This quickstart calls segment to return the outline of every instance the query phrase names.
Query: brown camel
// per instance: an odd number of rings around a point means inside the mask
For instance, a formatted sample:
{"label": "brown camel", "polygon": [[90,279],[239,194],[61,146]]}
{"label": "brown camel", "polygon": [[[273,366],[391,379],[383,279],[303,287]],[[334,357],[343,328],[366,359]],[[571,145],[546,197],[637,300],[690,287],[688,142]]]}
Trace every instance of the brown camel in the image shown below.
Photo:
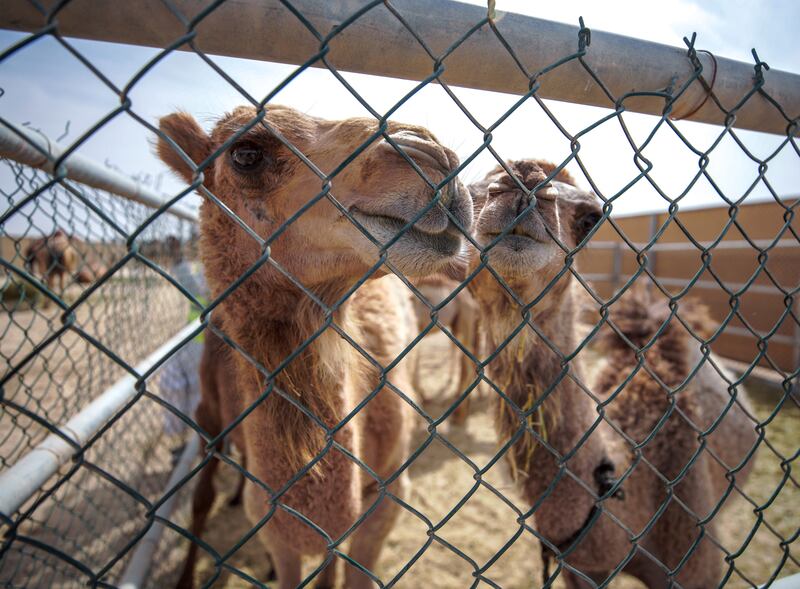
{"label": "brown camel", "polygon": [[61,229],[57,229],[50,235],[31,241],[25,249],[23,255],[27,269],[44,280],[47,287],[52,291],[58,278],[59,288],[57,294],[62,294],[65,289],[65,278],[74,280],[81,284],[90,284],[106,272],[106,268],[92,260],[84,260],[74,245],[77,239],[68,235]]}
{"label": "brown camel", "polygon": [[[479,336],[477,325],[479,310],[472,295],[466,289],[462,289],[455,298],[437,312],[437,322],[449,330],[459,343],[477,357],[479,348]],[[440,305],[459,286],[460,282],[442,275],[433,275],[414,280],[414,284],[430,305]],[[456,368],[455,396],[450,400],[454,403],[471,387],[476,378],[476,367],[474,362],[462,351],[453,345],[453,363]],[[457,406],[449,419],[456,425],[464,425],[469,414],[470,399],[478,392],[476,387]],[[432,324],[431,308],[415,296],[413,302],[420,332]],[[420,380],[419,356],[417,355],[417,366],[414,371],[414,388],[425,401],[430,401]]]}
{"label": "brown camel", "polygon": [[[406,480],[397,473],[407,456],[410,433],[408,405],[398,393],[413,394],[405,363],[395,365],[382,381],[378,367],[391,364],[412,340],[416,321],[408,294],[384,268],[371,272],[384,248],[387,261],[409,277],[443,271],[458,260],[463,238],[442,208],[446,207],[464,228],[471,224],[472,206],[469,194],[456,179],[440,192],[440,201],[387,247],[403,227],[434,199],[432,187],[378,132],[377,122],[369,119],[321,120],[282,106],[269,106],[264,120],[238,136],[257,117],[254,108],[242,107],[223,117],[209,135],[185,112],[163,117],[159,127],[195,164],[219,150],[223,152],[204,170],[204,186],[261,237],[276,236],[269,244],[269,260],[257,265],[267,252],[227,211],[207,198],[201,208],[201,253],[212,294],[216,297],[249,270],[258,267],[214,312],[224,330],[250,359],[234,354],[238,403],[252,411],[238,424],[248,470],[261,484],[247,483],[243,503],[249,518],[273,558],[280,589],[301,584],[301,556],[322,553],[326,558],[317,570],[317,586],[333,586],[342,541],[349,540],[348,556],[368,572],[347,566],[344,585],[355,588],[374,586],[375,567],[383,542],[401,509],[393,497],[403,497]],[[425,128],[389,122],[386,132],[417,164],[431,183],[440,183],[459,163]],[[325,174],[333,171],[365,142],[365,150],[331,179],[330,192],[335,201],[323,196],[289,224],[284,224],[327,186],[309,166],[300,161],[278,136],[289,142]],[[194,178],[194,169],[163,139],[158,144],[159,156],[188,182]],[[370,238],[340,212],[342,206],[364,227]],[[298,284],[311,291],[316,300],[305,294]],[[368,279],[348,297],[358,281]]]}
{"label": "brown camel", "polygon": [[[754,414],[745,390],[741,385],[730,391],[727,383],[736,381],[716,356],[710,353],[711,362],[704,358],[697,338],[708,340],[718,329],[705,306],[692,298],[680,301],[674,318],[664,298],[658,298],[640,285],[627,292],[611,309],[610,322],[617,329],[605,328],[597,346],[607,361],[593,388],[603,401],[610,401],[606,415],[627,436],[628,464],[633,470],[623,486],[630,509],[638,512],[639,518],[631,518],[619,507],[617,515],[635,534],[653,524],[639,542],[641,550],[626,569],[650,587],[670,587],[675,580],[680,587],[701,589],[719,584],[723,554],[712,539],[718,538],[719,516],[714,512],[727,502],[728,493],[744,487],[755,462],[753,452],[758,442]],[[611,565],[582,569],[593,582],[599,582],[611,575]],[[619,555],[632,547],[614,525]],[[575,587],[593,586],[587,580],[570,573]],[[641,366],[636,353],[645,349]],[[639,453],[633,447],[646,442]]]}
{"label": "brown camel", "polygon": [[[555,555],[569,587],[596,586],[623,568],[652,587],[667,587],[671,581],[699,589],[717,584],[721,554],[704,533],[714,536],[715,521],[704,521],[728,489],[727,472],[741,488],[748,470],[742,467],[755,441],[754,423],[747,420],[744,393],[738,390],[738,402],[722,421],[725,425],[707,439],[709,448],[699,453],[698,428],[709,427],[732,400],[725,387],[707,375],[672,394],[701,360],[698,343],[673,320],[645,355],[650,370],[641,369],[612,401],[616,389],[637,366],[635,353],[609,336],[604,347],[611,360],[599,379],[596,395],[585,386],[579,357],[567,360],[581,342],[576,335],[582,288],[570,273],[562,274],[567,253],[583,242],[602,216],[596,196],[577,189],[569,176],[560,172],[548,186],[543,183],[555,168],[550,164],[526,160],[507,162],[519,184],[500,167],[470,188],[477,203],[474,237],[487,251],[490,265],[521,301],[517,303],[488,269],[482,269],[469,286],[480,305],[489,350],[503,348],[487,368],[490,377],[509,401],[496,394],[499,437],[508,447],[506,457],[531,509],[546,560]],[[625,333],[637,334],[635,345],[644,346],[660,324],[647,316],[656,306],[636,306],[642,321],[623,321],[632,308],[626,298],[611,312]],[[687,316],[702,317],[695,304],[686,303]],[[534,208],[528,193],[539,185]],[[697,540],[693,553],[684,563],[680,561]],[[476,256],[470,263],[473,270],[481,263]],[[657,432],[642,448],[648,433]],[[671,411],[673,400],[680,411]]]}

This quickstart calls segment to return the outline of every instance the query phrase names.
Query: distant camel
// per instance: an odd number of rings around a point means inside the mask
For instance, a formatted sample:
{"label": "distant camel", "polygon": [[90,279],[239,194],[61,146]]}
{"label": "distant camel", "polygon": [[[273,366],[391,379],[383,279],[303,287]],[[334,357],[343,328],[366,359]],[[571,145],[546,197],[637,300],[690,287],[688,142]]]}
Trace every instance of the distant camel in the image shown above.
{"label": "distant camel", "polygon": [[46,285],[52,292],[57,278],[59,285],[58,295],[65,291],[65,277],[81,284],[88,284],[93,282],[106,272],[106,267],[92,260],[85,260],[75,247],[76,238],[69,236],[61,229],[57,229],[50,235],[33,240],[24,250],[23,255],[27,269],[45,281]]}

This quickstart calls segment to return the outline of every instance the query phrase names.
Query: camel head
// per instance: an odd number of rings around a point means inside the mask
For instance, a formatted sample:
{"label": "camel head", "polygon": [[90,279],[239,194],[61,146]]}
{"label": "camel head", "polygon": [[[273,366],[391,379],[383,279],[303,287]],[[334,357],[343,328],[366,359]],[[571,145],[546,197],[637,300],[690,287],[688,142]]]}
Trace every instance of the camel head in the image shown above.
{"label": "camel head", "polygon": [[[378,131],[378,121],[371,119],[322,120],[283,106],[269,106],[259,122],[255,108],[241,107],[222,117],[208,135],[189,114],[179,112],[160,119],[160,128],[195,165],[210,161],[203,169],[203,185],[262,238],[269,239],[271,257],[307,287],[345,281],[351,283],[363,276],[379,260],[381,248],[388,244],[388,260],[409,277],[443,271],[459,262],[463,239],[448,213],[468,232],[473,217],[470,194],[456,178],[440,190],[440,200],[397,239],[399,231],[434,200],[435,190]],[[201,212],[203,258],[212,282],[225,286],[247,269],[262,253],[259,244],[214,202],[204,202]],[[457,157],[423,127],[389,122],[386,134],[408,154],[434,186],[442,182],[459,164]],[[163,137],[157,144],[159,157],[188,182],[194,181],[196,169]],[[326,195],[309,204],[325,191],[366,230],[366,236]],[[278,277],[275,269],[264,266],[256,275]],[[362,152],[348,162],[352,155],[366,144]],[[297,153],[302,154],[312,165],[307,164]],[[332,174],[329,183],[323,177]]]}
{"label": "camel head", "polygon": [[[507,167],[515,174],[513,179],[501,165],[488,174],[485,179],[470,186],[476,205],[473,233],[476,240],[488,254],[488,260],[494,270],[516,290],[528,297],[537,294],[552,281],[564,267],[566,253],[555,239],[569,252],[582,243],[602,216],[601,206],[595,194],[577,189],[570,176],[562,173],[549,183],[544,182],[555,167],[545,162],[526,159],[506,162]],[[536,202],[532,208],[529,192],[534,190]],[[470,264],[474,269],[480,262],[476,254]]]}

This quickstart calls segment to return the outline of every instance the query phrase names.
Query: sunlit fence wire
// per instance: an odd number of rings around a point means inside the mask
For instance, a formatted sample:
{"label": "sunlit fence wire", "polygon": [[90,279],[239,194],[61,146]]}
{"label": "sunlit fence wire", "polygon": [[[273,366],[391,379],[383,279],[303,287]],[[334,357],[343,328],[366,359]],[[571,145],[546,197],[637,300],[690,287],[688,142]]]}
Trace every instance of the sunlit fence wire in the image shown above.
{"label": "sunlit fence wire", "polygon": [[[541,411],[546,399],[574,380],[592,400],[601,423],[613,398],[602,403],[569,369],[585,342],[590,363],[600,364],[595,337],[624,292],[641,282],[668,302],[678,323],[686,294],[700,280],[726,294],[726,306],[714,310],[720,326],[706,336],[691,333],[700,364],[715,373],[729,402],[693,435],[700,447],[680,472],[660,476],[669,498],[676,482],[706,459],[724,466],[728,494],[740,502],[722,512],[696,513],[684,505],[721,563],[719,584],[756,587],[799,569],[797,518],[787,506],[800,499],[793,465],[798,455],[798,358],[771,360],[771,340],[796,344],[798,272],[776,273],[769,263],[776,251],[799,247],[796,202],[777,193],[769,182],[769,161],[785,151],[800,158],[796,94],[786,106],[767,90],[768,66],[757,57],[743,93],[721,101],[714,81],[730,64],[696,51],[694,37],[685,41],[688,76],[665,76],[668,84],[617,93],[592,64],[592,33],[582,20],[571,48],[543,67],[531,69],[520,55],[518,30],[509,37],[492,9],[482,13],[443,50],[414,27],[421,4],[390,1],[364,2],[329,30],[317,26],[319,14],[305,14],[308,2],[270,2],[268,9],[296,22],[314,38],[315,50],[295,61],[298,73],[309,67],[326,67],[375,119],[374,127],[331,172],[324,172],[270,120],[272,98],[295,79],[292,75],[266,96],[252,97],[202,50],[203,32],[228,5],[217,1],[190,15],[182,2],[155,3],[180,22],[181,34],[156,40],[163,49],[121,88],[78,51],[67,35],[93,19],[61,2],[51,12],[19,0],[14,20],[2,23],[31,33],[0,53],[0,65],[43,36],[53,37],[120,98],[120,106],[61,152],[30,145],[44,157],[37,170],[15,149],[4,148],[0,180],[5,209],[0,219],[3,373],[0,424],[0,475],[12,482],[25,458],[41,444],[68,443],[43,485],[20,501],[5,500],[0,576],[3,586],[116,586],[146,532],[161,525],[167,529],[150,568],[148,586],[163,587],[176,582],[188,544],[196,544],[206,562],[202,583],[225,579],[257,587],[271,580],[270,569],[238,566],[236,555],[257,543],[256,534],[281,516],[318,538],[326,559],[303,571],[302,584],[313,582],[329,562],[343,561],[382,586],[523,586],[560,584],[567,575],[582,572],[569,560],[570,544],[588,538],[592,518],[565,544],[555,543],[533,523],[541,504],[531,505],[515,486],[520,473],[497,475],[507,457],[518,467],[517,442],[547,448],[563,462],[541,501],[557,494],[556,480],[571,476],[573,453],[553,450]],[[515,173],[492,145],[492,133],[523,104],[535,103],[570,143],[572,153],[534,186],[517,185],[531,196],[569,164],[603,201],[599,227],[572,248],[562,244],[564,267],[534,300],[524,300],[492,265],[490,253],[502,236],[483,246],[463,218],[440,205],[451,197],[452,181],[480,153],[487,150],[509,174]],[[185,191],[143,204],[70,178],[72,152],[116,116],[131,116],[177,153],[180,146],[137,112],[129,91],[170,52],[192,50],[240,94],[252,111],[214,151],[193,160]],[[271,234],[262,236],[209,187],[215,164],[242,135],[261,127],[292,154],[292,164],[316,175],[318,189]],[[172,406],[154,378],[163,364],[193,345],[203,331],[221,336],[233,354],[255,368],[259,391],[244,392],[213,432],[195,421],[191,408]],[[429,68],[413,91],[386,113],[376,112],[332,65],[338,40],[375,14],[406,35]],[[393,146],[429,186],[431,200],[398,226],[394,237],[377,240],[336,196],[338,183],[372,145],[381,140]],[[360,229],[375,259],[332,301],[294,275],[280,252],[280,238],[310,210],[325,205]],[[428,84],[439,84],[485,139],[479,148],[434,183],[394,139],[390,126],[395,111]],[[320,323],[281,354],[268,364],[230,332],[230,307],[266,272],[279,273]],[[195,190],[205,201],[204,215],[219,211],[258,251],[247,270],[203,300],[172,275],[175,258],[195,259],[198,225],[169,209]],[[337,319],[356,293],[381,273],[395,274],[423,310],[422,327],[398,356],[377,360]],[[443,209],[476,262],[443,300],[428,300],[391,256],[392,247],[436,206]],[[260,479],[252,455],[245,461],[227,446],[265,403],[292,404],[323,443],[277,489]],[[235,528],[227,546],[213,546],[190,532],[186,512],[193,485],[218,460],[245,477],[247,490],[261,493],[268,508],[257,521]],[[511,60],[519,101],[492,125],[482,126],[447,83],[448,65],[487,36]],[[377,488],[379,497],[334,537],[299,506],[286,504],[292,488],[335,454]],[[298,368],[327,337],[354,349],[379,375],[374,389],[361,391],[351,414],[333,412],[304,394],[292,394]],[[379,477],[359,453],[337,438],[379,393],[398,397],[417,423],[410,449],[394,470]],[[429,333],[469,364],[470,380],[438,414],[392,380],[392,369],[430,343]],[[440,317],[450,303],[467,294],[480,273],[489,274],[512,303],[510,333],[487,349],[476,349]],[[705,443],[729,412],[741,408],[742,384],[757,364],[769,369],[776,386],[746,414],[754,445],[745,464],[725,465]],[[577,350],[553,348],[535,319],[537,306],[570,279],[593,304],[592,323]],[[619,193],[604,194],[580,154],[581,140],[608,120],[618,124],[631,149],[618,157],[632,159],[639,172]],[[527,405],[509,395],[507,375],[493,373],[493,362],[527,338],[545,343],[559,369]],[[610,109],[591,126],[571,134],[542,98],[549,74],[567,71],[595,89],[590,103]],[[395,528],[418,529],[417,538],[406,543],[390,534],[382,556],[392,563],[369,571],[350,556],[345,544],[384,502],[400,508]],[[646,148],[658,132],[671,132],[698,160],[693,179],[680,194],[667,194],[653,178]],[[629,237],[612,215],[615,202],[636,183],[647,184],[664,199],[665,214],[645,239]],[[680,216],[681,200],[701,180],[711,186],[728,215],[718,235],[697,240]],[[418,471],[443,469],[446,459],[465,472],[467,487],[437,506],[425,505],[425,492],[405,497],[393,486]],[[723,138],[733,139],[753,164],[757,178],[743,194],[724,194],[707,168]],[[596,233],[601,230],[634,260],[627,274],[617,272],[612,289],[599,289],[586,277],[599,271],[579,264]],[[679,282],[663,280],[651,263],[667,230],[683,236],[698,270]],[[751,239],[737,217],[755,185],[766,188],[781,222],[774,236]],[[729,233],[742,233],[756,270],[731,285],[718,264],[717,248]],[[735,322],[756,348],[736,376],[711,354],[719,337]],[[128,375],[127,395],[97,424],[78,436],[67,425]],[[779,307],[777,323],[764,329],[742,314],[739,301],[751,288],[768,289]],[[169,477],[187,438],[164,431],[170,418],[186,425],[202,438],[201,461],[184,476]],[[613,482],[597,480],[591,513],[614,519],[619,486],[636,479],[632,467]],[[470,431],[491,451],[446,431],[455,406],[484,396]],[[761,115],[765,130],[785,136],[773,153],[761,158],[751,152],[735,127],[758,128]],[[647,541],[627,529],[630,550],[656,563],[659,573],[681,587],[683,562],[659,563]],[[681,132],[679,118],[720,122],[718,139],[701,150]],[[495,438],[486,406],[504,405],[519,425],[510,440]],[[652,133],[638,142],[625,124],[626,106],[654,114]],[[458,543],[447,524],[476,506],[479,524],[466,546]],[[483,534],[493,523],[483,500],[496,502],[513,524],[510,533]],[[647,352],[668,329],[662,324],[649,339],[630,346],[638,353],[632,370],[646,370]],[[615,584],[626,561],[621,560],[599,577],[582,577],[586,583]],[[21,142],[32,141],[4,116],[0,101],[0,124]],[[640,470],[652,466],[641,447],[626,437]],[[449,561],[433,575],[424,563],[436,555]],[[751,467],[758,456],[751,483],[737,483],[736,474]],[[492,330],[479,320],[489,310],[477,308],[473,318],[481,335]],[[186,324],[191,305],[201,307],[200,324]],[[166,514],[158,509],[175,495],[179,509]],[[666,391],[671,401],[690,385],[679,383]],[[735,522],[720,532],[710,522],[727,517]],[[539,566],[539,541],[553,566]],[[547,158],[531,141],[531,158]],[[534,197],[520,218],[540,206]],[[224,316],[224,329],[210,319]]]}

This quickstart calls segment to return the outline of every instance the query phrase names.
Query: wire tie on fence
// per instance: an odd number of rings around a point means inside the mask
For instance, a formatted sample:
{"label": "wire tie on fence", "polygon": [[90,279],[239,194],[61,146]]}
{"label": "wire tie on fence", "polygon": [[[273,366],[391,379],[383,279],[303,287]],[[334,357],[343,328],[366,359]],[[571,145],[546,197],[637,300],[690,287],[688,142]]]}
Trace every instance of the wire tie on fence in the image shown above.
{"label": "wire tie on fence", "polygon": [[687,119],[697,113],[706,103],[712,95],[717,76],[718,66],[716,58],[709,50],[695,50],[694,45],[696,34],[693,34],[691,41],[684,39],[689,47],[688,52],[688,56],[697,70],[701,65],[696,53],[705,53],[710,57],[712,66],[712,72],[710,85],[701,73],[698,77],[698,80],[706,91],[704,96],[698,105],[687,113],[682,115],[672,113],[669,118],[674,121]]}
{"label": "wire tie on fence", "polygon": [[764,84],[764,78],[763,71],[765,70],[769,71],[770,67],[767,63],[761,60],[760,59],[755,48],[751,48],[751,52],[755,61],[754,69],[755,71],[755,81],[756,85],[760,87]]}
{"label": "wire tie on fence", "polygon": [[586,47],[590,46],[591,40],[591,30],[585,26],[584,20],[582,16],[579,16],[579,23],[580,29],[578,33],[579,47],[579,51],[584,51]]}

